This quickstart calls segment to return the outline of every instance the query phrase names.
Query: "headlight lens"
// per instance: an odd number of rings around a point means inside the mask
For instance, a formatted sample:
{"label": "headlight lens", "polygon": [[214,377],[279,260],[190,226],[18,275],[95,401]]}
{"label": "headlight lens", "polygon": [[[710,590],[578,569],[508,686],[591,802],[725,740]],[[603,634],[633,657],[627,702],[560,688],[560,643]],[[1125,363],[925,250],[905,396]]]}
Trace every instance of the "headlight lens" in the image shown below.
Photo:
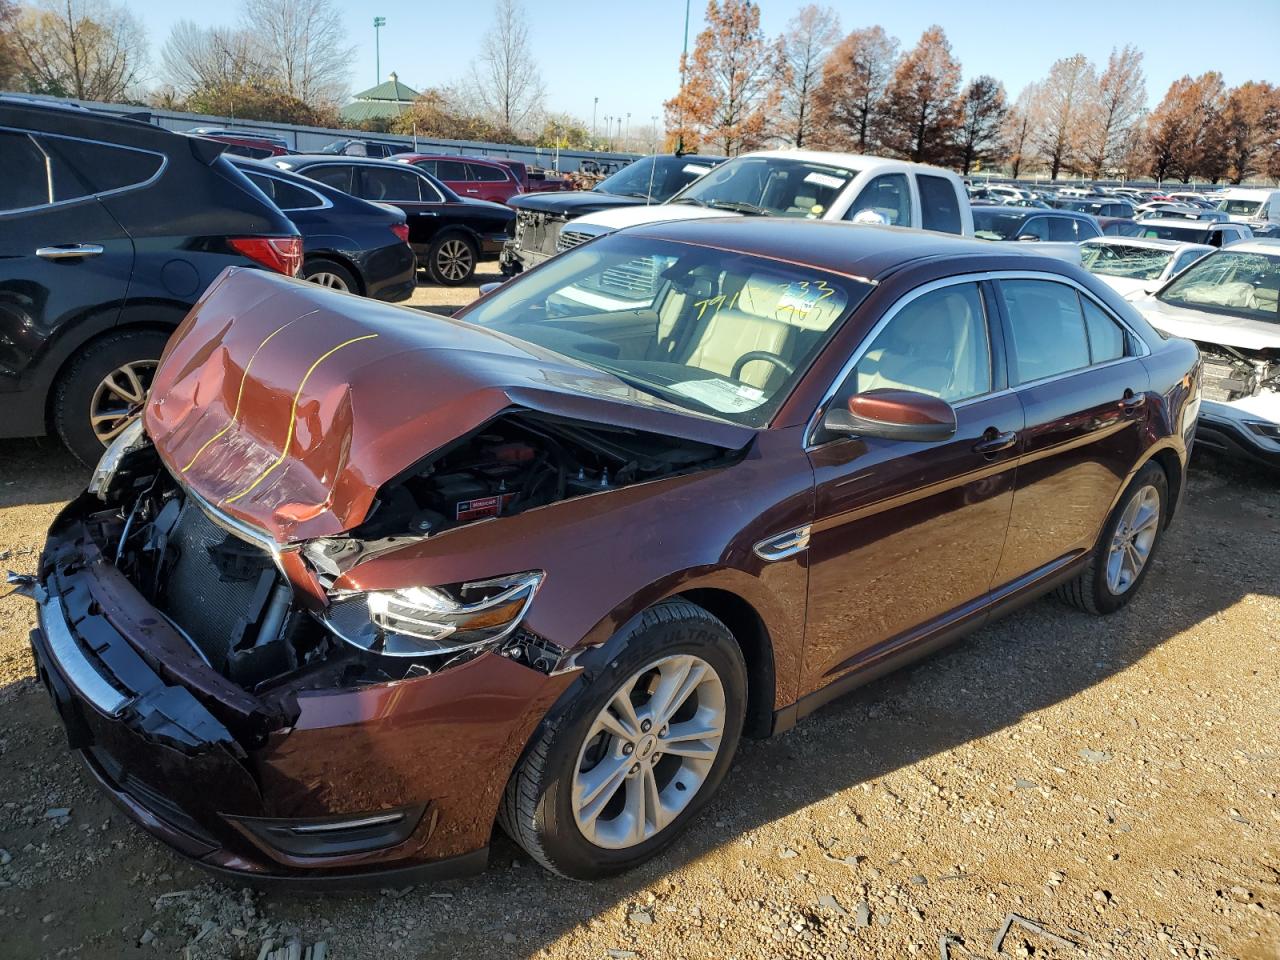
{"label": "headlight lens", "polygon": [[119,466],[124,457],[145,445],[146,439],[143,427],[142,418],[138,417],[128,424],[115,438],[107,448],[95,468],[87,489],[92,494],[104,499]]}
{"label": "headlight lens", "polygon": [[331,629],[349,643],[382,655],[407,657],[446,654],[497,643],[516,630],[545,574],[535,571],[442,587],[411,587],[354,594],[331,603],[325,618]]}

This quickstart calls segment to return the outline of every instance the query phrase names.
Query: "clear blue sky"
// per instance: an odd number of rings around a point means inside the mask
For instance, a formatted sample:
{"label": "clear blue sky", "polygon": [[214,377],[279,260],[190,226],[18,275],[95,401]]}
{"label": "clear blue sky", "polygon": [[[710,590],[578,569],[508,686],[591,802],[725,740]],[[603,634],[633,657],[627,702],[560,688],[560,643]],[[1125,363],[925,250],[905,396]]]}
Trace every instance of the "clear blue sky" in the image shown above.
{"label": "clear blue sky", "polygon": [[[829,4],[839,13],[844,31],[878,23],[909,48],[931,23],[942,24],[967,77],[990,72],[1004,83],[1012,98],[1026,84],[1043,76],[1054,59],[1080,52],[1103,65],[1112,46],[1133,42],[1144,51],[1149,96],[1154,106],[1175,78],[1212,69],[1222,72],[1228,86],[1252,79],[1280,83],[1280,0],[1235,0],[1216,4],[1199,0],[1163,0],[1152,4],[1120,0],[1107,4],[1043,2],[958,4],[952,0],[906,0],[881,4],[837,0]],[[566,3],[561,0],[525,0],[534,50],[547,88],[549,109],[575,114],[590,123],[594,96],[599,98],[599,117],[631,114],[632,129],[646,125],[675,91],[684,20],[685,0],[604,0]],[[443,3],[417,0],[340,1],[357,54],[352,63],[352,90],[373,86],[375,79],[373,14],[388,18],[381,32],[382,77],[394,69],[402,81],[419,90],[463,77],[493,14],[494,0]],[[206,24],[235,22],[238,5],[234,0],[213,4],[176,3],[171,0],[129,0],[127,5],[149,29],[154,60],[173,22],[185,18]],[[770,37],[780,32],[804,0],[761,0],[763,28]],[[705,1],[693,0],[690,45],[701,27]]]}

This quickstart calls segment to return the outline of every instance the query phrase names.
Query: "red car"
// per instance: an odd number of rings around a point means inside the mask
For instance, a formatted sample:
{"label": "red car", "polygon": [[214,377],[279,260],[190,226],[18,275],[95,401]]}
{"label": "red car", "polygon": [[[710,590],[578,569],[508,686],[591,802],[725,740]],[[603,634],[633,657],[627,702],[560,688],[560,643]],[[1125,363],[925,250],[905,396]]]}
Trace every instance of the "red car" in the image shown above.
{"label": "red car", "polygon": [[407,163],[417,166],[444,183],[461,197],[505,203],[514,195],[526,191],[524,185],[518,177],[507,165],[496,161],[472,157],[423,154],[406,154],[393,158],[399,162]]}
{"label": "red car", "polygon": [[[28,592],[40,605],[32,642],[38,672],[91,775],[142,827],[205,867],[243,878],[401,884],[483,868],[496,821],[539,863],[569,878],[602,878],[650,859],[679,836],[729,773],[740,738],[784,731],[829,700],[1051,591],[1094,615],[1118,611],[1140,590],[1180,498],[1202,387],[1196,345],[1157,333],[1129,303],[1080,266],[995,244],[890,228],[759,217],[650,224],[594,239],[489,292],[453,319],[421,314],[254,270],[225,272],[174,334],[157,369],[145,413],[107,450],[87,490],[58,514]],[[1085,621],[1072,619],[1080,657],[1092,659]]]}

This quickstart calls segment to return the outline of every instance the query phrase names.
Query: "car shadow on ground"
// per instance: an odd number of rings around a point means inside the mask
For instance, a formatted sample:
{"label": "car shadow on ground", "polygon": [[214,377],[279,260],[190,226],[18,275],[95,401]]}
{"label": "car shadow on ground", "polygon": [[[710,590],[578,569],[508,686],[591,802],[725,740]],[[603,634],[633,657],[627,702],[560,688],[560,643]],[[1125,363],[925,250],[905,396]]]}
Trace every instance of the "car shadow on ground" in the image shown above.
{"label": "car shadow on ground", "polygon": [[[410,956],[530,957],[576,928],[633,901],[693,864],[742,855],[735,846],[754,831],[860,784],[867,784],[930,757],[958,750],[1124,671],[1180,632],[1194,628],[1252,595],[1276,595],[1280,569],[1274,534],[1279,497],[1274,476],[1247,467],[1211,462],[1211,471],[1197,464],[1190,481],[1190,499],[1174,524],[1140,596],[1112,618],[1095,619],[1049,599],[1036,602],[926,660],[835,701],[781,738],[744,743],[720,794],[672,848],[650,863],[619,878],[583,885],[548,876],[495,828],[489,869],[483,875],[395,892],[396,915],[420,914],[424,921],[396,936]],[[375,919],[386,912],[388,900],[376,891],[313,896],[272,889],[260,901],[273,917],[301,929],[306,940],[323,939],[323,929],[351,924],[375,937],[390,937]],[[0,692],[0,729],[37,752],[63,749],[51,707],[32,681],[24,681]],[[134,895],[111,884],[83,907],[111,928],[129,911],[151,912],[151,900],[166,886]],[[806,836],[803,817],[791,844],[811,858],[825,853],[837,859],[860,854],[857,834],[869,825],[854,825],[843,838],[815,828]],[[36,940],[43,912],[63,905],[66,883],[24,893],[28,901],[17,931],[32,928],[26,942],[43,950],[63,944]],[[1229,570],[1205,570],[1200,554],[1205,539],[1231,538],[1234,559]],[[1079,750],[1089,743],[1078,731],[1061,731],[1052,760],[1063,768],[1080,766]],[[136,849],[127,863],[107,854],[95,868],[101,876],[139,870]],[[65,468],[58,455],[46,451],[17,467],[17,483],[42,461]],[[176,874],[184,869],[176,857],[151,850],[148,855]],[[36,760],[34,753],[11,747],[4,766]],[[198,882],[189,870],[167,885]],[[14,503],[8,486],[0,486],[5,505]],[[5,457],[3,471],[13,477],[12,460]],[[80,785],[88,779],[74,767]]]}

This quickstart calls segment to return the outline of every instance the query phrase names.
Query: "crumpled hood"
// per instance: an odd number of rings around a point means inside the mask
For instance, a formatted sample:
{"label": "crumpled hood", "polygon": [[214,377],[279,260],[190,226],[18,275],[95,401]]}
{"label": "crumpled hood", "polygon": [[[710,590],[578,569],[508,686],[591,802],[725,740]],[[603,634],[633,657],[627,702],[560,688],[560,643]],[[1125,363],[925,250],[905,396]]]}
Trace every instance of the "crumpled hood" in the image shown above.
{"label": "crumpled hood", "polygon": [[648,203],[644,198],[620,196],[599,191],[547,191],[515,195],[508,202],[509,206],[517,210],[524,210],[571,218],[607,209],[632,206],[644,206]]}
{"label": "crumpled hood", "polygon": [[577,218],[571,224],[588,224],[615,230],[637,225],[673,221],[714,218],[741,217],[737,212],[698,206],[690,203],[664,203],[644,206],[619,207]]}
{"label": "crumpled hood", "polygon": [[1153,296],[1137,297],[1129,296],[1129,300],[1154,327],[1168,334],[1201,342],[1249,350],[1280,349],[1280,323],[1249,319],[1170,305]]}
{"label": "crumpled hood", "polygon": [[737,450],[747,444],[755,431],[688,412],[630,387],[610,375],[526,343],[455,320],[326,290],[316,285],[252,269],[229,268],[214,283],[172,336],[156,374],[144,416],[146,430],[173,476],[218,509],[283,543],[337,534],[363,522],[380,487],[431,452],[513,407],[673,435]]}

